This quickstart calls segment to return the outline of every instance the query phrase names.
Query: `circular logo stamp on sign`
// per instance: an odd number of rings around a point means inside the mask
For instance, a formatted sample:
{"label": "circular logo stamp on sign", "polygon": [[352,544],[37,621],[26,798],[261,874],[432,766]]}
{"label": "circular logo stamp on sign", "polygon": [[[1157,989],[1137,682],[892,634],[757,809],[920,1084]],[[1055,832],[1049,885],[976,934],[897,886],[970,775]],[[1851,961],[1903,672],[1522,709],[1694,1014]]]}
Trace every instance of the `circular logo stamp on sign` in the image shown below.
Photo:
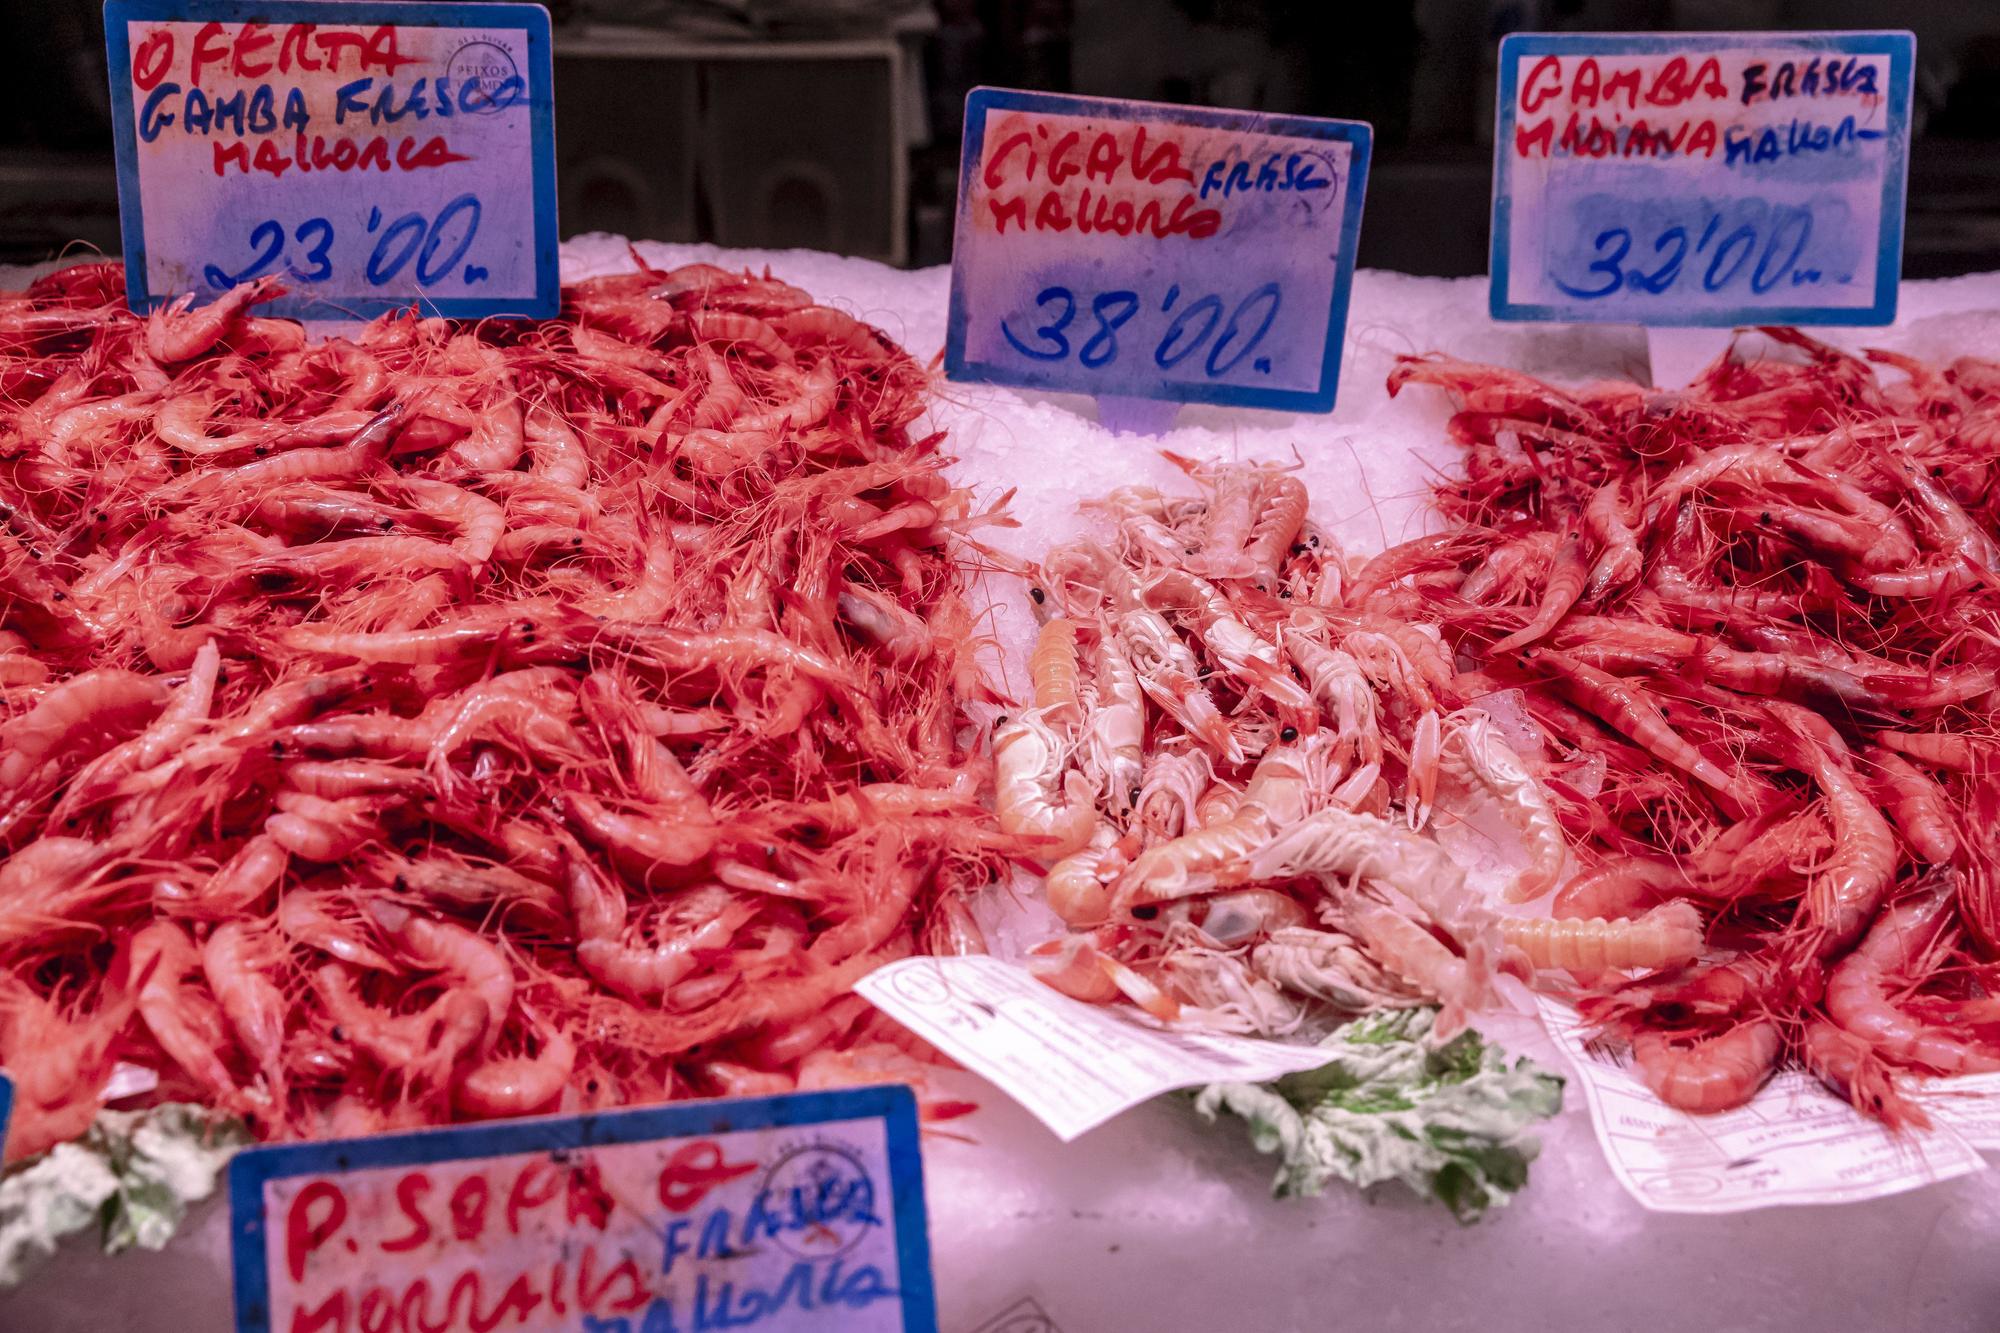
{"label": "circular logo stamp on sign", "polygon": [[461,108],[469,114],[496,114],[526,100],[526,86],[516,61],[503,44],[482,38],[466,42],[455,50],[447,62],[446,75],[458,90]]}
{"label": "circular logo stamp on sign", "polygon": [[776,1244],[799,1259],[828,1259],[851,1250],[871,1228],[883,1225],[877,1213],[875,1181],[859,1155],[842,1145],[817,1142],[788,1151],[772,1165],[760,1186],[759,1208]]}

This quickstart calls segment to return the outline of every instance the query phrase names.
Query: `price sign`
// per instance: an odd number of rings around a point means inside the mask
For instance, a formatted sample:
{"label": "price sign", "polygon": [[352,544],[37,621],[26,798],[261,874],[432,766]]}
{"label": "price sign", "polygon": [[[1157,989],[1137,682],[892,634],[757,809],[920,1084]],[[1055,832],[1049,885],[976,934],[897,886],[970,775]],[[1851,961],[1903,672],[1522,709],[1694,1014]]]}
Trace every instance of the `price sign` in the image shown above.
{"label": "price sign", "polygon": [[1114,396],[1311,411],[1330,411],[1335,394],[1370,148],[1367,124],[979,88],[968,97],[946,357],[950,378]]}
{"label": "price sign", "polygon": [[936,1328],[913,1094],[898,1086],[676,1105],[592,1116],[541,1119],[251,1150],[231,1162],[230,1181],[238,1333],[492,1333],[682,1333],[723,1329],[932,1331]]}
{"label": "price sign", "polygon": [[1674,34],[1660,36],[1517,34],[1501,42],[1490,271],[1492,313],[1498,319],[1620,322],[1672,326],[1887,324],[1894,319],[1900,270],[1914,48],[1909,32]]}
{"label": "price sign", "polygon": [[205,301],[243,282],[274,279],[288,294],[263,310],[305,318],[362,318],[417,302],[428,312],[457,317],[554,316],[559,306],[549,17],[540,5],[206,0],[107,0],[105,13],[129,302],[144,311],[186,291]]}

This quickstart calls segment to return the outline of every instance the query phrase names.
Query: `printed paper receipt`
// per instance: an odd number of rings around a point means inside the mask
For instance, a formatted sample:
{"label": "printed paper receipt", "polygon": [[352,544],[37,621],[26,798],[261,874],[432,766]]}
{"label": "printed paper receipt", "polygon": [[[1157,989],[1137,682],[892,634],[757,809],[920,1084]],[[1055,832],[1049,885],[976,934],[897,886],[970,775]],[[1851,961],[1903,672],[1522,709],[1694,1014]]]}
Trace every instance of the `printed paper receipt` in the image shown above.
{"label": "printed paper receipt", "polygon": [[1315,1048],[1150,1027],[1115,1011],[1063,997],[1019,967],[989,957],[910,958],[877,970],[855,987],[856,991],[928,1042],[1000,1088],[1066,1141],[1163,1092],[1215,1082],[1259,1082],[1322,1065],[1326,1056]]}
{"label": "printed paper receipt", "polygon": [[1748,1104],[1734,1111],[1696,1117],[1665,1106],[1644,1085],[1625,1061],[1586,1043],[1584,1027],[1573,1010],[1544,996],[1539,1002],[1545,1024],[1578,1072],[1601,1149],[1620,1183],[1647,1209],[1666,1212],[1727,1213],[1774,1205],[1853,1202],[1893,1194],[1984,1169],[1976,1146],[2000,1146],[2000,1082],[1953,1079],[1924,1098],[1939,1124],[1929,1133],[1898,1137],[1862,1116],[1803,1071],[1782,1071]]}

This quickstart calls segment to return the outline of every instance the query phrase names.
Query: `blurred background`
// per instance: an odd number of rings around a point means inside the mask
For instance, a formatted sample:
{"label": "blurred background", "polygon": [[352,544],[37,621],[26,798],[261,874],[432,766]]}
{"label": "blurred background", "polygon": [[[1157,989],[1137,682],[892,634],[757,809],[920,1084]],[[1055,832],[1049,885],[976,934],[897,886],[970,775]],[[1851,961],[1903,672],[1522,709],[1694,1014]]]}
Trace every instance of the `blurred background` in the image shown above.
{"label": "blurred background", "polygon": [[[948,261],[963,98],[978,83],[1370,120],[1378,136],[1359,261],[1365,266],[1452,277],[1485,271],[1495,44],[1513,30],[1628,31],[1908,27],[1919,37],[1914,140],[1904,274],[1921,278],[2000,268],[2000,0],[1128,0],[563,0],[554,4],[561,229],[753,247],[808,247],[920,266]],[[100,0],[0,0],[0,263],[40,261],[76,242],[115,251],[118,239]]]}

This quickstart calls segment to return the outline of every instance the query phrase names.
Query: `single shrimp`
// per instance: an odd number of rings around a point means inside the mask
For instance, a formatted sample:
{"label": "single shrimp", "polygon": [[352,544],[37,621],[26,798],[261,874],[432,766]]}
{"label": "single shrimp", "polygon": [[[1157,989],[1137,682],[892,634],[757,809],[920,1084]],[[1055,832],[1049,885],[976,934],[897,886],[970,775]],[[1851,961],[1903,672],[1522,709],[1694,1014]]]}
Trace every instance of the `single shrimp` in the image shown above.
{"label": "single shrimp", "polygon": [[[1483,710],[1469,707],[1448,717],[1438,759],[1439,774],[1447,778],[1446,794],[1483,792],[1522,839],[1527,862],[1502,893],[1507,902],[1524,903],[1544,895],[1557,884],[1569,849],[1562,828],[1542,788]],[[1463,817],[1471,812],[1460,808],[1454,812]]]}
{"label": "single shrimp", "polygon": [[1078,934],[1032,946],[1025,962],[1030,973],[1065,995],[1090,1003],[1109,1003],[1122,995],[1146,1012],[1168,1023],[1180,1018],[1179,1003],[1138,972],[1103,953],[1088,935]]}
{"label": "single shrimp", "polygon": [[1079,721],[1080,709],[1078,679],[1077,629],[1074,620],[1056,616],[1042,625],[1029,660],[1029,670],[1034,689],[1036,709],[1050,724],[1067,732]]}
{"label": "single shrimp", "polygon": [[190,360],[212,349],[250,306],[274,300],[286,294],[275,275],[231,287],[215,300],[198,309],[191,310],[195,297],[191,291],[147,316],[145,342],[147,354],[156,362],[166,366]]}
{"label": "single shrimp", "polygon": [[1264,480],[1256,499],[1256,515],[1243,551],[1244,562],[1254,571],[1250,576],[1261,584],[1275,583],[1281,561],[1297,538],[1305,522],[1309,501],[1307,489],[1297,478],[1284,474],[1272,474]]}
{"label": "single shrimp", "polygon": [[1690,871],[1669,861],[1632,857],[1613,858],[1594,869],[1573,878],[1558,891],[1551,903],[1551,915],[1558,920],[1620,919],[1636,917],[1674,893],[1687,891]]}
{"label": "single shrimp", "polygon": [[239,920],[218,925],[201,948],[201,971],[238,1040],[262,1074],[273,1099],[282,1101],[284,1085],[283,1056],[287,1002],[281,988],[264,970],[274,964],[274,943],[265,932]]}
{"label": "single shrimp", "polygon": [[1434,842],[1397,828],[1386,820],[1329,806],[1285,827],[1250,855],[1242,868],[1249,880],[1266,881],[1310,874],[1325,879],[1356,876],[1385,881],[1409,898],[1439,925],[1456,932],[1477,915],[1465,893],[1465,872]]}
{"label": "single shrimp", "polygon": [[1231,763],[1240,763],[1246,757],[1241,744],[1221,714],[1211,695],[1199,682],[1200,669],[1193,656],[1168,623],[1156,612],[1135,608],[1119,616],[1119,634],[1129,650],[1142,691],[1191,735],[1199,738]]}
{"label": "single shrimp", "polygon": [[1303,674],[1313,695],[1343,745],[1351,747],[1363,763],[1379,763],[1382,757],[1377,695],[1358,661],[1351,654],[1328,646],[1304,632],[1285,637],[1284,649]]}
{"label": "single shrimp", "polygon": [[32,709],[0,725],[0,788],[17,788],[41,774],[50,763],[59,764],[76,753],[88,736],[134,730],[155,716],[171,694],[168,684],[159,678],[113,668],[100,668],[79,674],[43,693]]}
{"label": "single shrimp", "polygon": [[136,987],[136,1008],[146,1027],[167,1057],[223,1104],[240,1112],[249,1109],[250,1102],[217,1052],[223,1041],[223,1018],[211,998],[185,984],[188,977],[201,971],[201,958],[193,942],[179,926],[156,921],[138,931],[130,942],[129,968]]}
{"label": "single shrimp", "polygon": [[1803,1063],[1820,1081],[1865,1114],[1888,1125],[1892,1130],[1927,1129],[1933,1124],[1928,1114],[1907,1096],[1896,1073],[1869,1043],[1817,1014],[1808,1015],[1798,1050]]}
{"label": "single shrimp", "polygon": [[1666,722],[1657,705],[1624,681],[1582,663],[1556,650],[1538,647],[1527,650],[1525,661],[1555,669],[1564,688],[1578,706],[1586,709],[1653,756],[1682,771],[1741,806],[1751,804],[1742,797],[1742,784],[1700,753]]}
{"label": "single shrimp", "polygon": [[740,353],[747,349],[754,349],[780,366],[791,367],[796,366],[796,356],[791,347],[770,324],[753,316],[731,311],[697,310],[685,315],[689,329],[698,344],[723,343],[726,351]]}
{"label": "single shrimp", "polygon": [[1643,560],[1637,544],[1637,535],[1631,527],[1619,482],[1607,481],[1594,492],[1583,513],[1584,528],[1599,543],[1599,554],[1591,566],[1580,600],[1596,602],[1637,583],[1643,571]]}
{"label": "single shrimp", "polygon": [[280,932],[296,945],[319,950],[353,967],[393,973],[399,970],[389,959],[371,945],[358,926],[341,920],[332,909],[343,899],[335,893],[301,890],[295,890],[280,896],[275,920]]}
{"label": "single shrimp", "polygon": [[466,1071],[453,1090],[454,1103],[462,1112],[479,1117],[504,1117],[528,1115],[553,1103],[567,1085],[576,1063],[578,1049],[573,1039],[561,1028],[537,1023],[541,1046],[536,1054],[488,1058]]}
{"label": "single shrimp", "polygon": [[1522,628],[1493,643],[1487,651],[1490,655],[1498,656],[1521,649],[1542,639],[1559,624],[1582,597],[1590,575],[1579,543],[1572,538],[1562,543],[1543,588],[1541,603],[1534,614]]}
{"label": "single shrimp", "polygon": [[1943,731],[1909,732],[1879,731],[1872,738],[1877,746],[1933,768],[1962,773],[1974,773],[1990,761],[1985,744],[1968,734]]}
{"label": "single shrimp", "polygon": [[1145,839],[1155,841],[1175,838],[1198,825],[1194,810],[1213,781],[1214,765],[1207,752],[1195,746],[1185,749],[1160,748],[1147,756],[1133,812],[1135,828]]}
{"label": "single shrimp", "polygon": [[1782,1045],[1777,1024],[1761,1018],[1737,1024],[1725,1033],[1677,1045],[1664,1031],[1648,1030],[1640,1033],[1631,1043],[1640,1076],[1646,1086],[1668,1106],[1702,1115],[1730,1109],[1748,1102],[1771,1074]]}
{"label": "single shrimp", "polygon": [[1170,608],[1194,621],[1211,661],[1224,672],[1265,693],[1286,723],[1308,733],[1317,726],[1318,711],[1310,695],[1282,664],[1277,647],[1256,635],[1237,615],[1227,598],[1212,584],[1178,568],[1156,575],[1146,584],[1143,595],[1148,605],[1156,609]]}
{"label": "single shrimp", "polygon": [[1056,861],[1045,874],[1044,895],[1050,910],[1072,928],[1088,928],[1101,924],[1110,917],[1112,898],[1110,885],[1131,857],[1117,830],[1109,823],[1100,825],[1093,831],[1089,845]]}
{"label": "single shrimp", "polygon": [[421,916],[396,903],[381,898],[367,901],[364,910],[377,927],[413,965],[455,976],[458,986],[483,1004],[486,1018],[485,1049],[489,1049],[513,1006],[515,979],[512,965],[498,946],[472,931],[445,921]]}
{"label": "single shrimp", "polygon": [[712,818],[703,819],[689,811],[676,811],[676,817],[664,820],[640,814],[616,812],[596,798],[581,791],[567,790],[562,794],[563,808],[571,823],[585,838],[607,851],[623,871],[649,887],[672,882],[672,872],[693,865],[708,857],[720,833]]}
{"label": "single shrimp", "polygon": [[569,856],[565,871],[571,910],[578,928],[577,961],[589,974],[616,991],[639,1000],[660,998],[695,970],[701,953],[723,949],[756,911],[718,885],[684,891],[671,902],[653,925],[658,945],[626,944],[626,905],[622,893],[580,856]]}
{"label": "single shrimp", "polygon": [[1895,752],[1881,747],[1869,747],[1862,756],[1875,769],[1868,787],[1901,834],[1904,842],[1922,861],[1939,865],[1947,863],[1956,855],[1959,843],[1953,820],[1951,799],[1936,780]]}
{"label": "single shrimp", "polygon": [[1820,958],[1845,947],[1859,935],[1874,915],[1895,871],[1898,858],[1894,833],[1842,754],[1831,752],[1815,733],[1826,725],[1814,712],[1776,701],[1769,706],[1775,719],[1796,738],[1798,764],[1811,776],[1824,797],[1833,828],[1834,850],[1817,868],[1795,923]]}
{"label": "single shrimp", "polygon": [[1338,908],[1338,920],[1382,965],[1442,1004],[1435,1028],[1438,1039],[1447,1039],[1463,1029],[1471,1014],[1485,1006],[1486,984],[1480,968],[1448,949],[1438,938],[1405,914],[1362,895],[1349,895]]}
{"label": "single shrimp", "polygon": [[461,535],[452,543],[452,548],[477,574],[490,558],[507,526],[504,507],[487,497],[457,485],[414,477],[402,477],[399,483],[423,512],[458,529]]}
{"label": "single shrimp", "polygon": [[1156,911],[1158,904],[1203,893],[1240,878],[1240,868],[1277,830],[1298,826],[1315,794],[1328,786],[1331,739],[1325,732],[1272,748],[1261,757],[1245,788],[1242,800],[1227,822],[1194,830],[1142,851],[1115,882],[1114,905],[1124,913]]}
{"label": "single shrimp", "polygon": [[1108,631],[1097,640],[1096,700],[1085,716],[1080,742],[1079,763],[1093,785],[1099,800],[1114,817],[1125,818],[1139,802],[1144,769],[1145,702],[1138,677],[1121,639]]}
{"label": "single shrimp", "polygon": [[533,474],[552,483],[581,490],[589,484],[591,467],[588,453],[577,435],[557,412],[544,404],[536,403],[527,408],[524,421],[524,434]]}
{"label": "single shrimp", "polygon": [[450,460],[473,472],[504,472],[514,468],[527,448],[522,411],[518,403],[504,398],[477,411],[470,433],[450,446],[446,454]]}
{"label": "single shrimp", "polygon": [[1533,968],[1596,972],[1608,969],[1663,969],[1681,966],[1699,957],[1705,937],[1699,911],[1683,901],[1664,904],[1635,920],[1519,918],[1501,918],[1501,937],[1507,945],[1520,950]]}
{"label": "single shrimp", "polygon": [[1406,799],[1406,819],[1412,831],[1421,830],[1428,821],[1436,797],[1443,743],[1442,720],[1436,711],[1427,709],[1422,714],[1414,727],[1406,769],[1409,790]]}
{"label": "single shrimp", "polygon": [[1980,1044],[1970,1031],[1930,1026],[1898,1007],[1892,998],[1905,974],[1923,975],[1933,970],[1930,956],[1944,949],[1943,934],[1952,914],[1957,887],[1955,875],[1947,872],[1930,888],[1885,910],[1856,948],[1833,965],[1826,982],[1825,1008],[1835,1024],[1865,1041],[1886,1059],[1945,1075],[2000,1071],[2000,1051]]}
{"label": "single shrimp", "polygon": [[380,828],[377,816],[384,803],[380,798],[347,798],[333,802],[303,792],[281,791],[272,800],[278,811],[266,818],[263,831],[281,849],[307,861],[329,863],[341,860],[379,835]]}
{"label": "single shrimp", "polygon": [[1046,866],[1086,846],[1099,821],[1087,779],[1080,770],[1069,766],[1065,745],[1038,710],[1030,710],[1002,722],[994,732],[995,812],[1002,831],[1012,836],[1036,840],[1030,855]]}

